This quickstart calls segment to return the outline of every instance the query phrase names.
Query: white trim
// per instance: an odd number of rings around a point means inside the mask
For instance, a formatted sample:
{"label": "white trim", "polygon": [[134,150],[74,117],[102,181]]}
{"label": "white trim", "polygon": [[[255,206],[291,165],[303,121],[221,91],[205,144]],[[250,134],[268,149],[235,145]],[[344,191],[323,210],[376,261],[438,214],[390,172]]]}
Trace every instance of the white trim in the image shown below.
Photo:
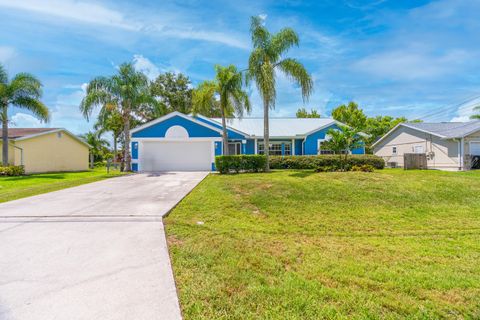
{"label": "white trim", "polygon": [[462,138],[464,137],[468,137],[467,136],[472,134],[478,131],[480,131],[480,128],[476,128],[476,129],[467,133],[462,136]]}
{"label": "white trim", "polygon": [[464,170],[464,158],[465,152],[464,148],[465,142],[464,144],[464,139],[462,136],[461,141],[461,149],[460,166],[461,170]]}
{"label": "white trim", "polygon": [[[398,149],[397,145],[393,145],[392,147],[391,145],[392,151],[392,156],[397,156],[398,154]],[[395,148],[395,152],[394,150]]]}
{"label": "white trim", "polygon": [[[469,154],[472,155],[471,151],[472,149],[471,147],[472,143],[480,143],[480,140],[471,140],[473,141],[469,141]],[[480,156],[480,155],[476,155],[479,156]]]}
{"label": "white trim", "polygon": [[28,135],[13,139],[9,139],[9,140],[16,141],[20,141],[29,139],[48,134],[60,132],[64,132],[73,138],[91,148],[91,146],[85,141],[76,135],[67,130],[63,128],[58,128],[60,129],[53,129],[49,131],[46,131],[39,133]]}
{"label": "white trim", "polygon": [[[251,137],[250,135],[246,133],[236,129],[230,126],[228,126],[228,118],[226,118],[227,125],[227,129],[249,138]],[[208,121],[210,121],[220,125],[223,127],[222,123],[220,123],[220,122],[207,117],[200,114],[198,114],[194,116],[192,114],[192,117],[198,117]]]}
{"label": "white trim", "polygon": [[258,139],[255,138],[254,141],[254,154],[258,154],[258,147],[257,143]]}
{"label": "white trim", "polygon": [[[332,122],[329,123],[325,125],[319,127],[315,129],[304,134],[299,135],[302,136],[308,136],[316,132],[326,128],[334,124],[339,125],[337,126],[342,126],[351,127],[347,125],[336,120],[332,119]],[[362,132],[358,132],[357,134],[362,136],[364,137],[368,137],[369,135]]]}
{"label": "white trim", "polygon": [[204,122],[198,120],[190,116],[189,116],[177,111],[175,111],[149,122],[146,123],[131,130],[130,131],[130,136],[134,133],[142,130],[159,123],[169,119],[173,117],[178,116],[191,121],[197,124],[222,134],[222,130],[215,127]]}
{"label": "white trim", "polygon": [[292,141],[291,154],[291,155],[295,155],[295,139],[290,140]]}

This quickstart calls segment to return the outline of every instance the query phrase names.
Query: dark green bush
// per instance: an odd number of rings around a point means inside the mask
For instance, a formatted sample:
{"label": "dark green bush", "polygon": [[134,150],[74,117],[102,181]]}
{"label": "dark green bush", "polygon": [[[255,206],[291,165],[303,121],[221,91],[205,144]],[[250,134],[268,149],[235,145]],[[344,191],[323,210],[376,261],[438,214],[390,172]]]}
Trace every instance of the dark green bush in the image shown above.
{"label": "dark green bush", "polygon": [[264,155],[230,155],[226,156],[216,156],[215,161],[216,170],[223,174],[227,173],[236,172],[234,173],[243,172],[255,172],[264,171],[266,163],[266,159]]}
{"label": "dark green bush", "polygon": [[24,166],[9,166],[3,167],[5,166],[0,166],[0,176],[17,176],[24,175],[25,173]]}
{"label": "dark green bush", "polygon": [[319,155],[317,156],[274,156],[270,157],[270,169],[312,169],[317,170],[321,167],[336,167],[343,168],[347,166],[350,167],[355,166],[370,165],[376,169],[384,169],[385,163],[382,158],[372,155],[349,155],[346,164],[342,163],[343,159],[338,155]]}

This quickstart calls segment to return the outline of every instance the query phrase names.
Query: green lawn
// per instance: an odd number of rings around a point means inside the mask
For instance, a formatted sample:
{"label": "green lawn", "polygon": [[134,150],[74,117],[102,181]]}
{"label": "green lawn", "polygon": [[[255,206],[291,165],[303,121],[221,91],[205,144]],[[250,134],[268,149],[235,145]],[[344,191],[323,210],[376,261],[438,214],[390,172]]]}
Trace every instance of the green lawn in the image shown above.
{"label": "green lawn", "polygon": [[0,203],[16,199],[67,188],[105,179],[123,174],[117,170],[113,171],[112,169],[108,175],[105,168],[97,168],[92,170],[83,172],[66,172],[54,173],[36,174],[14,177],[0,177]]}
{"label": "green lawn", "polygon": [[166,217],[167,236],[183,314],[186,319],[387,319],[480,318],[480,172],[456,173],[429,171],[406,171],[393,169],[368,173],[316,173],[304,171],[281,171],[268,174],[210,175]]}

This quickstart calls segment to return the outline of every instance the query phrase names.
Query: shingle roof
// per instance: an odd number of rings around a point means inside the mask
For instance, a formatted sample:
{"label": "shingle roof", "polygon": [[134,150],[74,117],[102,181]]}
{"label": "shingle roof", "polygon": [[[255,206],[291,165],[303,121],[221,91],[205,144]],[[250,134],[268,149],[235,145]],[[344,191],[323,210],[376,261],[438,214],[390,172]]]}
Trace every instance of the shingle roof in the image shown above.
{"label": "shingle roof", "polygon": [[[23,137],[51,131],[60,130],[57,128],[9,128],[8,131],[8,138],[10,139],[14,139]],[[3,137],[1,130],[0,131],[0,138]]]}
{"label": "shingle roof", "polygon": [[409,127],[434,134],[443,138],[451,139],[452,138],[460,138],[472,133],[480,130],[480,123],[479,119],[474,121],[464,122],[452,122],[430,123],[407,123],[403,125]]}
{"label": "shingle roof", "polygon": [[[269,118],[269,131],[271,137],[292,137],[300,135],[304,135],[310,132],[323,127],[328,126],[336,122],[335,120],[327,118]],[[258,136],[263,137],[263,132],[264,128],[263,123],[263,118],[246,118],[238,119],[227,119],[227,126],[252,136]],[[221,123],[221,118],[213,118],[214,121]]]}

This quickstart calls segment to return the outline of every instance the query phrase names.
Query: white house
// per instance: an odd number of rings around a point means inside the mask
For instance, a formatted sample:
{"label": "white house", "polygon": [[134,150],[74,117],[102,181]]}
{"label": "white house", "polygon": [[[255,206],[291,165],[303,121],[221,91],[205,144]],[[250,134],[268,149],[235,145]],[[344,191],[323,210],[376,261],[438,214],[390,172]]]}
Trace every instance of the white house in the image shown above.
{"label": "white house", "polygon": [[427,165],[429,169],[453,170],[469,170],[475,167],[476,161],[480,159],[480,125],[480,121],[463,122],[419,123],[403,123],[398,125],[386,134],[373,145],[374,154],[383,158],[388,165],[393,166],[403,167],[404,163],[404,154],[409,153],[419,153],[426,154],[427,158]]}

